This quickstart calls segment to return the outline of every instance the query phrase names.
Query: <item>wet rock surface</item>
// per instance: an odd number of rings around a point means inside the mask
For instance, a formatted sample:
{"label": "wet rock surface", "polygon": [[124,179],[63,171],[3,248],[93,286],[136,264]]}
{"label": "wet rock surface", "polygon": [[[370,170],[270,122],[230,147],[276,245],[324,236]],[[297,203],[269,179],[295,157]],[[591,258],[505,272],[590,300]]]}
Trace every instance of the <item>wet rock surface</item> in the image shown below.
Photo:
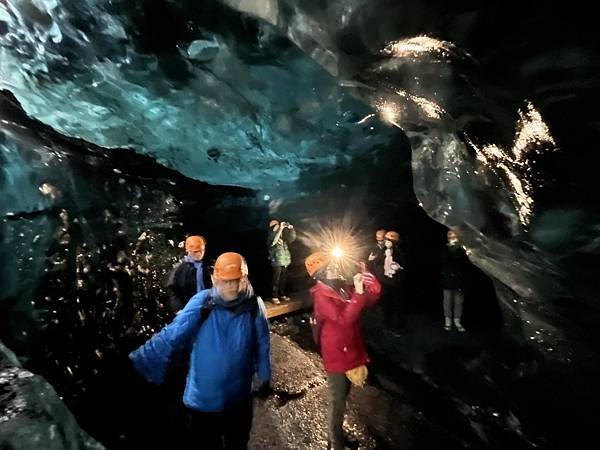
{"label": "wet rock surface", "polygon": [[[372,361],[369,367],[369,383],[364,389],[352,388],[348,401],[345,430],[359,439],[361,448],[444,449],[487,448],[533,449],[594,448],[586,438],[585,431],[590,429],[593,419],[585,399],[577,395],[570,386],[575,382],[571,375],[537,354],[523,342],[517,342],[508,329],[492,323],[478,323],[471,310],[466,316],[467,333],[443,331],[443,316],[415,311],[407,312],[404,328],[393,333],[384,326],[382,311],[377,307],[364,313],[363,326]],[[324,373],[317,377],[314,370],[323,371],[320,359],[315,352],[306,313],[275,321],[273,328],[274,387],[295,394],[310,386],[306,394],[288,402],[278,409],[277,396],[257,405],[257,415],[252,442],[258,446],[279,443],[283,448],[300,448],[298,442],[307,442],[307,448],[319,448],[326,438],[327,387]],[[275,431],[267,438],[266,431],[270,428]]]}
{"label": "wet rock surface", "polygon": [[105,448],[86,433],[81,430],[72,414],[63,403],[52,386],[41,377],[23,369],[15,355],[0,342],[0,448],[16,450],[54,450],[71,449],[100,450]]}
{"label": "wet rock surface", "polygon": [[[574,409],[566,416],[556,408],[565,404],[564,386],[543,361],[523,349],[504,343],[505,336],[502,330],[484,333],[474,328],[463,334],[443,331],[440,323],[425,315],[410,313],[402,333],[391,333],[382,325],[381,311],[374,309],[364,316],[365,333],[373,360],[369,367],[369,383],[363,388],[352,388],[348,399],[344,428],[347,433],[356,438],[361,449],[504,448],[519,449],[552,448],[588,448],[578,436],[567,439],[560,429],[548,429],[552,416],[571,429],[580,416]],[[255,399],[254,418],[249,449],[325,449],[327,441],[327,382],[320,358],[310,341],[310,327],[305,313],[273,322],[272,330],[273,390],[268,397]],[[103,447],[83,432],[54,390],[43,378],[21,368],[16,357],[4,347],[0,347],[0,443],[16,449],[99,449]],[[148,385],[132,375],[131,368],[123,364],[114,373],[112,382],[101,372],[98,377],[113,386],[113,399],[120,398],[125,409],[111,411],[103,399],[90,397],[92,404],[98,407],[97,416],[106,418],[105,426],[114,428],[110,414],[120,419],[122,435],[116,443],[104,435],[108,448],[132,448],[143,443],[144,447],[155,448],[166,445],[183,448],[184,442],[176,433],[174,421],[185,421],[185,414],[181,415],[180,393]],[[552,389],[553,395],[544,402],[543,395]],[[505,352],[512,352],[511,364]]]}
{"label": "wet rock surface", "polygon": [[[253,428],[249,445],[250,449],[324,449],[327,444],[327,382],[319,356],[302,348],[290,338],[272,333],[273,391],[266,399],[256,399],[255,403]],[[14,354],[0,345],[0,397],[2,401],[0,420],[0,443],[10,449],[100,449],[104,448],[80,428],[75,419],[51,386],[41,377],[21,368]],[[347,433],[357,439],[360,449],[416,448],[415,430],[422,432],[432,427],[408,405],[379,387],[368,385],[363,388],[351,388],[344,427]],[[174,437],[166,421],[159,430],[146,429],[147,437],[157,433],[173,445],[186,445]],[[162,401],[156,390],[147,390],[153,397],[154,408],[159,408]],[[110,445],[108,448],[125,448],[123,445]],[[134,401],[133,393],[129,393],[128,402]],[[134,442],[129,435],[127,442]]]}
{"label": "wet rock surface", "polygon": [[[302,349],[289,338],[272,333],[273,378],[273,395],[265,400],[257,400],[250,447],[254,449],[277,449],[288,448],[325,449],[327,444],[327,382],[319,356]],[[396,421],[403,414],[400,402],[382,390],[373,386],[367,386],[363,388],[352,388],[348,403],[348,408],[345,423],[345,430],[359,440],[361,448],[369,449],[384,448],[397,448],[408,443],[410,438],[407,432],[402,429]]]}
{"label": "wet rock surface", "polygon": [[[399,341],[392,339],[381,325],[378,311],[373,311],[364,323],[377,326],[368,334],[373,358],[367,385],[363,388],[352,387],[348,398],[344,427],[345,433],[357,439],[360,449],[428,449],[437,448],[456,449],[485,447],[481,440],[472,434],[466,433],[448,417],[446,421],[440,419],[430,408],[444,406],[445,391],[422,381],[419,367],[413,365],[410,355],[423,350],[405,341],[405,349],[383,358],[381,351],[389,350],[379,339],[382,335],[388,344],[398,347]],[[327,383],[320,356],[315,351],[306,312],[272,322],[273,394],[266,400],[256,400],[255,415],[250,443],[251,448],[324,449],[327,443]],[[391,367],[381,363],[385,360],[398,363]],[[445,346],[439,342],[431,347],[439,350]],[[423,328],[422,333],[431,333],[431,326]],[[438,414],[454,412],[447,408]],[[458,346],[468,347],[464,339]],[[526,448],[528,444],[524,443],[517,448]]]}

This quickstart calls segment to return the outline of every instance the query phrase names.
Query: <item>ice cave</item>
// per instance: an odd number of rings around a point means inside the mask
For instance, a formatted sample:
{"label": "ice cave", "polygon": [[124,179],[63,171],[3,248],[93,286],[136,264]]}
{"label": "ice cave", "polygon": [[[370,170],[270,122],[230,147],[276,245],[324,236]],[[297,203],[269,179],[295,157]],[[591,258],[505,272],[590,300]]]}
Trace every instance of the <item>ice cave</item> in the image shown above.
{"label": "ice cave", "polygon": [[[0,449],[329,449],[596,449],[600,384],[600,191],[596,183],[600,152],[593,148],[600,139],[600,33],[590,3],[371,0],[0,0]],[[172,303],[179,282],[192,285],[177,308]]]}

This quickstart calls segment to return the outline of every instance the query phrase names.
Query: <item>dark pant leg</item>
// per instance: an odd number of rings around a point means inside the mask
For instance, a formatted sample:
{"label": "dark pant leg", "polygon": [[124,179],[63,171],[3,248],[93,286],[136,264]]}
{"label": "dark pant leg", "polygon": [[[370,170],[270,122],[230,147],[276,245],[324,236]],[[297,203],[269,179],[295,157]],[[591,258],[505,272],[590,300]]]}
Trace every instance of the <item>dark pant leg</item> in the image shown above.
{"label": "dark pant leg", "polygon": [[452,298],[452,290],[447,289],[443,289],[443,304],[444,316],[451,319],[453,317]]}
{"label": "dark pant leg", "polygon": [[393,328],[394,324],[394,318],[392,310],[392,301],[393,301],[390,290],[391,286],[385,283],[382,287],[382,292],[380,301],[380,305],[383,313],[384,318],[384,322],[387,329]]}
{"label": "dark pant leg", "polygon": [[350,382],[344,374],[334,373],[327,373],[329,397],[328,412],[328,436],[332,450],[339,450],[344,448],[343,422],[347,396],[350,390]]}
{"label": "dark pant leg", "polygon": [[224,440],[225,444],[224,448],[227,450],[246,450],[252,425],[253,413],[253,403],[251,397],[238,405],[228,410],[223,413],[224,421]]}
{"label": "dark pant leg", "polygon": [[453,307],[454,319],[456,319],[461,320],[463,309],[464,296],[463,292],[459,290],[455,290],[454,293],[454,303]]}
{"label": "dark pant leg", "polygon": [[222,413],[216,412],[200,412],[189,410],[190,424],[190,449],[201,450],[224,450],[223,439],[223,422]]}
{"label": "dark pant leg", "polygon": [[408,308],[408,298],[405,283],[404,277],[400,275],[400,278],[396,282],[394,288],[394,295],[396,300],[395,317],[396,325],[399,329],[403,329],[406,325],[406,319]]}
{"label": "dark pant leg", "polygon": [[286,285],[287,279],[287,267],[281,267],[281,272],[279,280],[279,296],[284,296],[285,294]]}
{"label": "dark pant leg", "polygon": [[272,277],[272,297],[278,297],[279,293],[279,287],[281,272],[283,268],[282,266],[273,266],[272,269],[273,276]]}
{"label": "dark pant leg", "polygon": [[389,284],[383,285],[383,293],[381,301],[382,307],[384,314],[385,327],[391,330],[396,330],[399,325],[399,320],[401,305],[401,299],[397,297],[399,293],[395,284]]}
{"label": "dark pant leg", "polygon": [[188,368],[187,362],[179,360],[175,360],[167,372],[163,385],[161,386],[165,393],[167,405],[166,412],[168,416],[165,420],[165,429],[169,428],[171,434],[173,447],[182,448],[186,448],[184,444],[189,441],[189,425],[188,410],[183,403],[182,398],[186,383],[186,379]]}

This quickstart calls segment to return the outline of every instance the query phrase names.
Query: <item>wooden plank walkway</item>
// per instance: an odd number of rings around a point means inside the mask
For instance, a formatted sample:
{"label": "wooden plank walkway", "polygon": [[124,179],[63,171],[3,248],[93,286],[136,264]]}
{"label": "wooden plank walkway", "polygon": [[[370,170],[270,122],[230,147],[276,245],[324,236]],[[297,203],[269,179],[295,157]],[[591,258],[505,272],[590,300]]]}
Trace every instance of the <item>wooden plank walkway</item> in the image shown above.
{"label": "wooden plank walkway", "polygon": [[269,319],[305,309],[308,309],[312,307],[312,300],[307,292],[302,292],[296,293],[290,295],[291,300],[287,301],[283,301],[278,305],[271,303],[268,298],[264,300],[266,308],[267,316]]}

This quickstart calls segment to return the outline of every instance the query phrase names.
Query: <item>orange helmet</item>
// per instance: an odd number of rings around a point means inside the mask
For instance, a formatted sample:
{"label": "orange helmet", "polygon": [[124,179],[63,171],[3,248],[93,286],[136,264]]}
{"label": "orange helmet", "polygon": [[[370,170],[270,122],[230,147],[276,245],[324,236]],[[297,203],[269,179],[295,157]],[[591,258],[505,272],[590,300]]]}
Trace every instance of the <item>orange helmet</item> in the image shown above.
{"label": "orange helmet", "polygon": [[308,273],[311,277],[319,270],[329,265],[330,261],[330,255],[325,252],[320,251],[312,254],[307,257],[305,261],[305,265]]}
{"label": "orange helmet", "polygon": [[187,238],[185,242],[185,250],[188,252],[203,251],[206,245],[206,241],[204,237],[197,235],[192,235]]}
{"label": "orange helmet", "polygon": [[213,278],[216,280],[221,280],[226,281],[239,279],[248,275],[248,268],[245,260],[243,256],[237,253],[231,252],[227,252],[220,255],[216,260],[213,273]]}
{"label": "orange helmet", "polygon": [[389,231],[385,233],[385,239],[394,242],[399,242],[400,238],[400,234],[395,231]]}
{"label": "orange helmet", "polygon": [[272,219],[269,223],[269,228],[271,228],[280,223],[278,220],[274,219]]}
{"label": "orange helmet", "polygon": [[375,232],[376,240],[384,240],[385,238],[386,230],[384,229],[380,229]]}

